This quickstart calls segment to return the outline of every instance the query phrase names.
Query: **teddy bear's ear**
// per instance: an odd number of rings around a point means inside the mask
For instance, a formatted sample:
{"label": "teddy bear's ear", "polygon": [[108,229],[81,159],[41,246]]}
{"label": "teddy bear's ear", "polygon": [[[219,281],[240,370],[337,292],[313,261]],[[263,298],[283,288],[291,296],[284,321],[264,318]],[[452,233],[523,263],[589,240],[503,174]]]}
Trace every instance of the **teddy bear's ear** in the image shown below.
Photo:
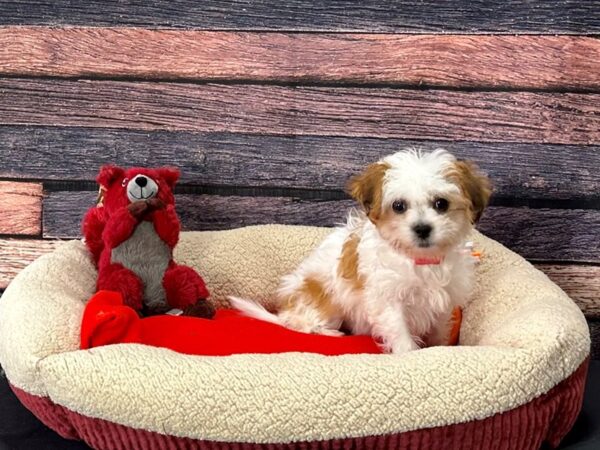
{"label": "teddy bear's ear", "polygon": [[101,168],[96,180],[101,187],[108,188],[116,180],[123,177],[125,173],[124,169],[113,165],[106,165]]}
{"label": "teddy bear's ear", "polygon": [[173,167],[165,167],[158,170],[159,175],[164,179],[171,188],[173,188],[175,184],[178,180],[180,176],[180,173],[178,169]]}

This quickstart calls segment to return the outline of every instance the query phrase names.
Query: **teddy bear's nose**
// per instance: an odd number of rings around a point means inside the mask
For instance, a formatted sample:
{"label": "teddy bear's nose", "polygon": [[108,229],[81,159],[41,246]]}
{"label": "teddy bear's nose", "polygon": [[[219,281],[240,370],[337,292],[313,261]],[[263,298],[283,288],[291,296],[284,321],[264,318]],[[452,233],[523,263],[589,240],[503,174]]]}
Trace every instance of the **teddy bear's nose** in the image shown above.
{"label": "teddy bear's nose", "polygon": [[148,181],[146,177],[140,176],[135,179],[136,184],[142,188],[146,186]]}

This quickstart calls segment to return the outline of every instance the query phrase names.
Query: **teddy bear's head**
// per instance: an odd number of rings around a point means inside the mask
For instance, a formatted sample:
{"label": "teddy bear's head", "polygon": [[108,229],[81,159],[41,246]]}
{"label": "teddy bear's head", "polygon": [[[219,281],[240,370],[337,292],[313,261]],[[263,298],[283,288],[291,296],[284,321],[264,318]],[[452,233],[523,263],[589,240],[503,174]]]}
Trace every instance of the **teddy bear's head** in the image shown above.
{"label": "teddy bear's head", "polygon": [[102,167],[96,180],[100,186],[101,204],[109,211],[113,211],[121,207],[125,207],[130,203],[157,198],[166,204],[174,204],[173,188],[179,177],[179,171],[174,168],[167,167],[155,169],[135,168],[125,169],[111,165]]}

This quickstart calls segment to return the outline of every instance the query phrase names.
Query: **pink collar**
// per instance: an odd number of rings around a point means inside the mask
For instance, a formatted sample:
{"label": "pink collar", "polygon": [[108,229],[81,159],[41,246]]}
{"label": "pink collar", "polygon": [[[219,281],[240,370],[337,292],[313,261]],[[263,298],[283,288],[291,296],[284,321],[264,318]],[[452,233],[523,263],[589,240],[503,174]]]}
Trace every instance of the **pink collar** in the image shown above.
{"label": "pink collar", "polygon": [[416,266],[417,265],[439,265],[443,259],[439,257],[432,257],[428,258],[422,257],[424,258],[414,258],[413,260]]}

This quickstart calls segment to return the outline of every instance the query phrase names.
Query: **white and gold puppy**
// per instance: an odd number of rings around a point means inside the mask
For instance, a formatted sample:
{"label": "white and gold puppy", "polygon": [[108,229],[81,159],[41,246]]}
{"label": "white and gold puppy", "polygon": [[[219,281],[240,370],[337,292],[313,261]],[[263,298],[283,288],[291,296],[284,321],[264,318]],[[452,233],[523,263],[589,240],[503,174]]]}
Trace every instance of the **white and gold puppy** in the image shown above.
{"label": "white and gold puppy", "polygon": [[464,248],[464,240],[487,204],[491,191],[488,179],[471,163],[460,161],[443,149],[428,153],[412,150],[398,152],[368,166],[364,172],[350,180],[349,193],[363,208],[351,211],[345,226],[338,228],[292,273],[284,277],[277,293],[279,309],[274,315],[254,302],[237,298],[231,298],[233,306],[250,316],[277,323],[302,332],[333,335],[341,334],[342,326],[354,334],[369,334],[380,340],[386,351],[398,354],[419,348],[422,344],[441,345],[447,341],[451,313],[454,307],[463,305],[469,300],[474,284],[474,260]]}

